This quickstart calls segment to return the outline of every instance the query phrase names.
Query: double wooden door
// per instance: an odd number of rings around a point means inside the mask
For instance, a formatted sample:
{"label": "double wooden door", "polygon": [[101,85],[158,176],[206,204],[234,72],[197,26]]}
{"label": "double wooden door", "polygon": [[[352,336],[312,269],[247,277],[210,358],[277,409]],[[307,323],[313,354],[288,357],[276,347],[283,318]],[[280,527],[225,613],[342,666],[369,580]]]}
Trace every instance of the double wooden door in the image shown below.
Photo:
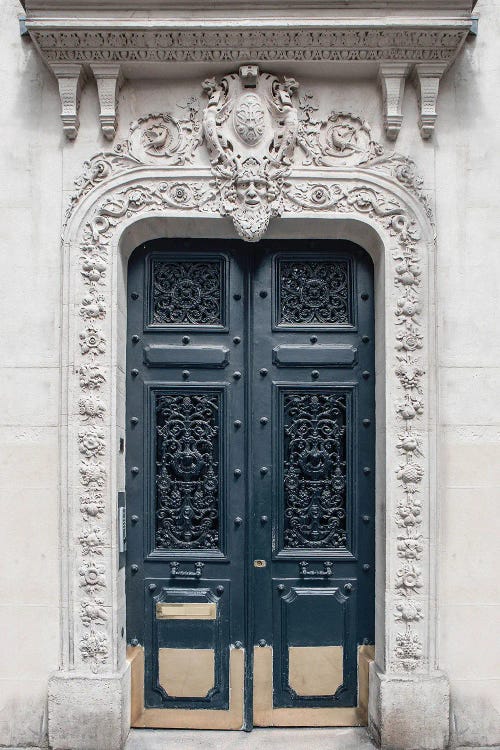
{"label": "double wooden door", "polygon": [[269,241],[251,245],[235,241],[167,239],[141,245],[130,258],[128,283],[126,491],[127,519],[127,636],[133,676],[133,722],[136,726],[212,728],[362,724],[366,713],[366,672],[374,632],[374,449],[375,443],[373,277],[371,261],[362,249],[346,241]]}

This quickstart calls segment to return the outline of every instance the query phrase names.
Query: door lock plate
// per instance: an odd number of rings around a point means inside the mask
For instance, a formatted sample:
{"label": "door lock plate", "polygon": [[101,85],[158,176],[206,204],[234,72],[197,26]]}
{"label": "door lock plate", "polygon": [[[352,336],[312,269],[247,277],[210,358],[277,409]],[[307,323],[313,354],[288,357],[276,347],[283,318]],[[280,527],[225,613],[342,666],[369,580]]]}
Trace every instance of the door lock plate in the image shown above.
{"label": "door lock plate", "polygon": [[267,564],[265,560],[259,559],[255,559],[253,565],[254,563],[254,567],[258,568],[262,568],[266,567]]}

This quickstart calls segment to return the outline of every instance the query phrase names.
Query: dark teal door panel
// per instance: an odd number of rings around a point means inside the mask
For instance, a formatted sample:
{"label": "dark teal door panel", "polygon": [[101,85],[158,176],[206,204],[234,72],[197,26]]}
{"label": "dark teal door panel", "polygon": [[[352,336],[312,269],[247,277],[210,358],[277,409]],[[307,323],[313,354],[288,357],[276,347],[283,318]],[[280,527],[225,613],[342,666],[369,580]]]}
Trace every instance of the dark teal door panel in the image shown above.
{"label": "dark teal door panel", "polygon": [[[344,241],[265,241],[252,246],[238,241],[166,239],[143,244],[130,258],[128,279],[126,496],[127,510],[127,641],[145,647],[145,708],[228,709],[230,648],[246,648],[246,728],[252,727],[252,648],[273,647],[273,707],[302,708],[357,706],[357,647],[374,641],[374,530],[375,396],[373,267],[363,249]],[[170,694],[161,677],[160,656],[192,649],[213,653],[214,683],[204,696]],[[303,665],[324,657],[334,664],[331,680],[306,676]]]}

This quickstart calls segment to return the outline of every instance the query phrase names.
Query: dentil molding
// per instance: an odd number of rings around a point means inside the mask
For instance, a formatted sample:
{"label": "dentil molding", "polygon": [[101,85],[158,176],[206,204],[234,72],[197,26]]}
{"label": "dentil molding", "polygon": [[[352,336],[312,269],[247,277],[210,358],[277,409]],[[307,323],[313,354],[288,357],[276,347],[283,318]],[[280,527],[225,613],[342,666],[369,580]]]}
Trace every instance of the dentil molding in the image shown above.
{"label": "dentil molding", "polygon": [[92,74],[96,78],[100,107],[100,122],[105,137],[112,140],[116,131],[116,97],[124,77],[158,76],[170,63],[199,64],[204,63],[243,64],[304,62],[329,65],[334,76],[336,67],[355,64],[356,74],[365,75],[367,66],[378,67],[387,136],[393,140],[397,137],[402,121],[401,107],[406,80],[411,74],[416,83],[420,104],[420,128],[423,138],[430,138],[434,129],[440,79],[456,58],[470,30],[474,0],[387,0],[383,2],[364,0],[276,0],[248,2],[241,0],[213,0],[208,10],[200,0],[145,0],[140,3],[136,0],[25,0],[27,28],[42,57],[57,77],[61,95],[63,128],[68,138],[75,139],[78,128],[78,109],[81,88]]}

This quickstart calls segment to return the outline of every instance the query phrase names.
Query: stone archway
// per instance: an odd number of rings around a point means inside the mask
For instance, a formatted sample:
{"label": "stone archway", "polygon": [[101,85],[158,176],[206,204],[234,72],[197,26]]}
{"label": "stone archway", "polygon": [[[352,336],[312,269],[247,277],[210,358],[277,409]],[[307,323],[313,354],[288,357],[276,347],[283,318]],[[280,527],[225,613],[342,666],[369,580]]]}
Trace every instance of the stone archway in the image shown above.
{"label": "stone archway", "polygon": [[[175,150],[160,164],[144,155],[146,132],[160,134],[169,128],[170,115],[151,115],[133,124],[128,142],[88,161],[67,217],[64,236],[64,358],[62,391],[62,523],[63,637],[61,670],[50,679],[49,726],[52,747],[120,747],[129,727],[129,674],[125,657],[124,621],[124,572],[118,568],[117,492],[124,484],[120,438],[124,431],[125,310],[126,261],[134,246],[160,236],[235,236],[229,215],[243,238],[257,241],[267,229],[250,211],[239,217],[238,178],[252,184],[262,180],[270,237],[331,237],[349,239],[363,246],[374,258],[376,281],[377,372],[377,503],[376,662],[371,677],[369,720],[372,734],[387,747],[405,743],[404,747],[444,747],[448,730],[448,689],[446,679],[438,672],[433,633],[435,626],[435,418],[433,281],[434,235],[431,213],[411,160],[396,154],[387,154],[372,139],[368,125],[355,116],[335,113],[319,126],[297,111],[290,88],[278,88],[287,109],[285,121],[289,129],[277,139],[295,137],[286,149],[276,150],[277,173],[250,155],[228,172],[223,157],[214,158],[217,133],[212,138],[212,166],[191,163],[210,126],[209,110],[217,87],[212,86],[204,119],[187,128],[184,164]],[[326,137],[333,125],[338,140]],[[86,725],[91,710],[92,730]]]}

